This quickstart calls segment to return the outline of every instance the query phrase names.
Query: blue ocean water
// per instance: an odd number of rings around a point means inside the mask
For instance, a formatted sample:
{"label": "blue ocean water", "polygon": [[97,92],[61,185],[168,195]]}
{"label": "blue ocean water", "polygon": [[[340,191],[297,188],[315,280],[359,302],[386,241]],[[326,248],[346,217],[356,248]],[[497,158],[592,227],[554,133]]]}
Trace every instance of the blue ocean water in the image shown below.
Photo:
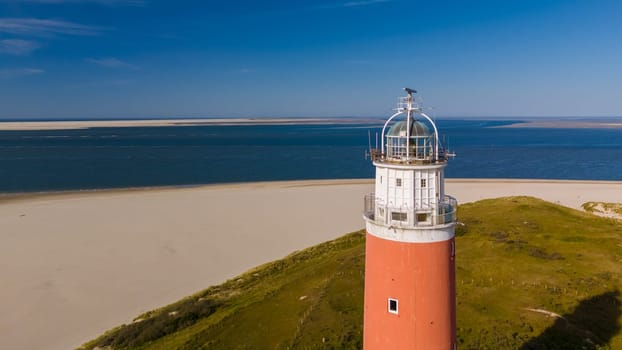
{"label": "blue ocean water", "polygon": [[[81,129],[75,130],[0,131],[0,193],[112,188],[300,179],[373,178],[373,167],[365,155],[368,144],[368,131],[372,136],[379,131],[380,124],[328,124],[324,125],[248,125],[226,126],[183,126]],[[531,178],[556,179],[622,180],[622,129],[556,129],[534,128],[494,128],[512,121],[439,120],[437,124],[449,147],[458,156],[451,160],[446,171],[447,177],[476,178]]]}

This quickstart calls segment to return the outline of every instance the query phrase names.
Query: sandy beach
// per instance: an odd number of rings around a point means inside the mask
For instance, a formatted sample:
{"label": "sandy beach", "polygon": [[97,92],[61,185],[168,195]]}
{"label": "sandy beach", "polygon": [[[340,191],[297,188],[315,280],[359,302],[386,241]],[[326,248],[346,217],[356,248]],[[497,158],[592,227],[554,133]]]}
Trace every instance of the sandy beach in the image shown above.
{"label": "sandy beach", "polygon": [[[257,265],[282,257],[292,252],[364,227],[361,215],[363,196],[373,190],[372,180],[331,180],[258,183],[177,188],[122,190],[0,197],[0,274],[2,281],[0,292],[0,338],[3,348],[16,350],[37,349],[63,350],[74,348],[114,326],[129,322],[140,313],[172,302],[182,297],[223,281]],[[447,192],[463,203],[489,198],[513,195],[530,195],[577,209],[586,201],[622,202],[622,182],[495,180],[472,180],[452,179],[447,181]]]}

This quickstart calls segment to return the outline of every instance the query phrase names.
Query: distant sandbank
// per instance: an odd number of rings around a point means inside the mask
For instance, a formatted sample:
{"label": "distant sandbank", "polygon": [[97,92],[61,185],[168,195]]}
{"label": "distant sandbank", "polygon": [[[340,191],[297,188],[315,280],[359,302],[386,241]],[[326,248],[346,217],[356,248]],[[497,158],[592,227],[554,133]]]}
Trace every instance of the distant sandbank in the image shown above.
{"label": "distant sandbank", "polygon": [[[343,124],[374,123],[383,124],[381,119],[366,117],[325,117],[323,118],[203,118],[136,120],[105,120],[45,121],[0,121],[0,131],[49,130],[65,130],[110,127],[153,127],[176,126],[207,126],[244,125],[280,125],[303,124]],[[613,129],[622,128],[622,117],[620,118],[585,120],[587,119],[575,120],[546,118],[542,120],[530,119],[506,125],[496,126],[492,128],[604,128]]]}
{"label": "distant sandbank", "polygon": [[378,119],[368,118],[204,118],[202,119],[165,119],[143,120],[102,120],[88,121],[84,120],[68,121],[18,121],[4,122],[0,121],[0,130],[54,130],[81,129],[103,127],[150,127],[173,126],[195,126],[218,125],[276,125],[299,124],[318,124],[351,123],[378,122]]}
{"label": "distant sandbank", "polygon": [[553,120],[549,119],[541,120],[530,120],[522,122],[499,126],[495,126],[495,128],[544,128],[567,129],[617,129],[622,128],[622,118],[616,118],[618,119],[604,120],[571,120],[557,119]]}
{"label": "distant sandbank", "polygon": [[[61,350],[73,348],[117,325],[130,322],[139,313],[170,303],[182,297],[223,281],[257,265],[282,257],[292,252],[365,227],[361,215],[364,195],[374,190],[372,180],[299,181],[233,184],[175,188],[115,190],[3,196],[0,205],[0,274],[3,280],[0,290],[0,337],[4,348],[16,350],[35,349]],[[447,193],[464,203],[486,198],[515,195],[530,195],[577,209],[586,201],[619,202],[622,198],[622,182],[471,179],[449,179],[446,185]]]}

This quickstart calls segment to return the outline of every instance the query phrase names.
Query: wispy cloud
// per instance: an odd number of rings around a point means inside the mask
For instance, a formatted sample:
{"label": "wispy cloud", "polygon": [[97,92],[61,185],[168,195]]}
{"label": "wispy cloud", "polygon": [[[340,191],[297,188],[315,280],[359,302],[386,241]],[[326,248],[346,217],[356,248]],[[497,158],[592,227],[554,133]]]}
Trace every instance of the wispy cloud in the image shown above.
{"label": "wispy cloud", "polygon": [[257,70],[250,68],[239,68],[241,69],[237,69],[236,72],[242,74],[246,74],[255,72]]}
{"label": "wispy cloud", "polygon": [[115,79],[113,80],[107,80],[102,83],[115,86],[121,86],[133,84],[137,81],[133,79]]}
{"label": "wispy cloud", "polygon": [[139,69],[139,67],[133,64],[128,63],[113,57],[109,57],[107,58],[88,58],[84,60],[86,61],[103,67],[112,68],[120,68],[135,69]]}
{"label": "wispy cloud", "polygon": [[0,79],[4,79],[15,78],[25,76],[29,76],[43,74],[45,71],[41,69],[33,68],[17,68],[15,69],[0,69]]}
{"label": "wispy cloud", "polygon": [[28,3],[51,4],[57,4],[80,3],[92,3],[99,4],[107,6],[145,6],[147,3],[147,1],[141,0],[0,0],[0,3]]}
{"label": "wispy cloud", "polygon": [[35,41],[26,40],[18,39],[5,39],[0,41],[0,54],[6,54],[20,56],[24,56],[29,55],[33,51],[41,47],[41,45]]}
{"label": "wispy cloud", "polygon": [[342,7],[355,7],[371,5],[381,3],[390,2],[394,0],[362,0],[360,1],[349,1],[341,4]]}
{"label": "wispy cloud", "polygon": [[91,36],[100,34],[105,29],[100,27],[90,26],[67,21],[46,19],[30,18],[0,18],[0,32],[8,33],[16,35],[37,36],[46,36],[62,34],[67,35]]}
{"label": "wispy cloud", "polygon": [[370,60],[360,59],[348,59],[350,60],[345,60],[344,63],[352,65],[368,65],[373,63],[374,62]]}
{"label": "wispy cloud", "polygon": [[345,8],[350,8],[366,6],[383,3],[392,2],[395,0],[356,0],[352,1],[345,1],[332,3],[319,6],[318,8],[326,9]]}

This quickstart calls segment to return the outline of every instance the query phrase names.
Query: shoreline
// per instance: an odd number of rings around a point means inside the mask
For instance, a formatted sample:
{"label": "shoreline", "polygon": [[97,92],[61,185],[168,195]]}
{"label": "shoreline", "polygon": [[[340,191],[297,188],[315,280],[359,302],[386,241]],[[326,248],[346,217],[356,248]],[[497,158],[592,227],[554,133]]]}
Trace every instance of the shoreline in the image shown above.
{"label": "shoreline", "polygon": [[326,186],[357,184],[369,184],[373,183],[373,179],[363,179],[323,179],[301,180],[276,180],[222,183],[201,184],[177,185],[148,186],[105,188],[79,189],[24,192],[0,192],[0,205],[7,202],[20,201],[49,197],[85,196],[101,194],[142,193],[153,191],[170,191],[215,188],[213,187],[226,188],[236,188],[250,186],[276,186],[283,185],[287,187]]}
{"label": "shoreline", "polygon": [[[47,197],[85,196],[96,195],[131,193],[143,193],[153,191],[171,191],[216,188],[229,188],[275,186],[295,187],[324,186],[363,184],[373,184],[374,178],[351,178],[349,179],[321,179],[299,180],[275,180],[240,182],[171,185],[103,188],[77,189],[24,192],[0,192],[0,204],[8,202],[28,200]],[[575,184],[592,185],[599,184],[622,185],[622,180],[578,180],[556,179],[524,179],[502,178],[445,178],[446,184],[466,184],[470,183],[477,184],[495,183],[504,184]]]}
{"label": "shoreline", "polygon": [[[286,256],[292,252],[365,228],[362,216],[363,196],[373,191],[373,179],[309,180],[220,184],[174,187],[139,188],[24,194],[13,197],[0,197],[0,274],[4,279],[0,294],[0,335],[5,347],[17,350],[44,348],[55,350],[74,348],[115,326],[129,322],[140,313],[160,307],[238,275],[256,266]],[[575,208],[588,201],[619,202],[622,197],[622,181],[534,180],[502,179],[446,179],[446,192],[463,204],[482,199],[514,195],[528,195]]]}

